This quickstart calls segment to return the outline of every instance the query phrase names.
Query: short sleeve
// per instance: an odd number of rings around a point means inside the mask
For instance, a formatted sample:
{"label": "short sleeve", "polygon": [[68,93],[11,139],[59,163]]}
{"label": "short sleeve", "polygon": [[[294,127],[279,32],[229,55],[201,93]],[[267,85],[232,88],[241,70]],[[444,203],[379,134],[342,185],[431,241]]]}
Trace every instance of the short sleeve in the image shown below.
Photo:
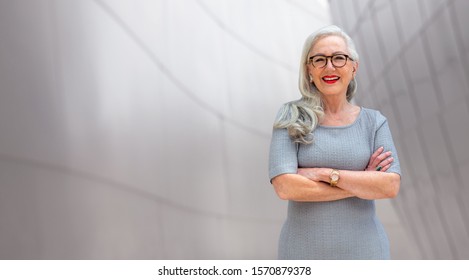
{"label": "short sleeve", "polygon": [[390,167],[386,172],[391,173],[396,173],[401,175],[400,165],[397,151],[395,147],[389,126],[387,120],[381,113],[377,112],[377,119],[376,117],[377,124],[377,128],[375,133],[374,144],[374,151],[380,147],[384,147],[384,151],[391,151],[394,159]]}
{"label": "short sleeve", "polygon": [[272,134],[269,157],[269,175],[270,181],[275,177],[279,175],[288,173],[292,174],[296,174],[298,166],[297,151],[297,143],[293,142],[290,137],[286,128],[280,129],[274,129]]}

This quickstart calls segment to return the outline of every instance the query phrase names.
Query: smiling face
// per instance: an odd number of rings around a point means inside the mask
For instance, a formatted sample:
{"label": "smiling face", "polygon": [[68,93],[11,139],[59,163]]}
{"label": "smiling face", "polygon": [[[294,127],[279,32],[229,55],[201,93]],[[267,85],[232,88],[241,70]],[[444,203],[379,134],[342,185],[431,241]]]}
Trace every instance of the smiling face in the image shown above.
{"label": "smiling face", "polygon": [[[327,64],[323,67],[315,67],[310,63],[307,64],[308,74],[312,76],[313,82],[321,93],[326,97],[329,96],[338,96],[342,95],[345,98],[348,86],[350,82],[354,77],[358,68],[358,63],[349,58],[343,67],[338,68],[333,66],[331,59],[327,58]],[[342,37],[333,35],[322,38],[317,41],[309,52],[308,57],[320,55],[329,56],[340,54],[350,55],[345,41]]]}

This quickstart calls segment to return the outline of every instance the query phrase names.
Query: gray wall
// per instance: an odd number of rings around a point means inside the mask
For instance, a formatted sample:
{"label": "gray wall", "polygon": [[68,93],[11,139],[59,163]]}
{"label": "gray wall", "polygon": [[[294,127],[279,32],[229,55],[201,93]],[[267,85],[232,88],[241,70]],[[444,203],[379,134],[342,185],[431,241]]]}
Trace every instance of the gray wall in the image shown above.
{"label": "gray wall", "polygon": [[329,22],[327,1],[293,0],[222,1],[218,0],[139,0],[89,0],[85,1],[59,0],[0,0],[0,258],[5,259],[140,259],[174,259],[275,258],[280,227],[285,215],[285,203],[277,199],[268,181],[267,158],[272,121],[281,103],[298,98],[297,81],[298,62],[303,41],[309,33]]}
{"label": "gray wall", "polygon": [[390,236],[393,246],[404,244],[398,254],[400,258],[444,259],[469,259],[469,181],[465,178],[469,172],[469,86],[469,34],[466,29],[469,24],[469,0],[439,1],[433,0],[383,1],[363,0],[359,1],[331,0],[330,4],[334,23],[343,26],[355,41],[361,57],[358,79],[359,89],[356,100],[358,104],[381,110],[388,117],[404,172],[400,195],[391,203],[412,242],[395,235]]}

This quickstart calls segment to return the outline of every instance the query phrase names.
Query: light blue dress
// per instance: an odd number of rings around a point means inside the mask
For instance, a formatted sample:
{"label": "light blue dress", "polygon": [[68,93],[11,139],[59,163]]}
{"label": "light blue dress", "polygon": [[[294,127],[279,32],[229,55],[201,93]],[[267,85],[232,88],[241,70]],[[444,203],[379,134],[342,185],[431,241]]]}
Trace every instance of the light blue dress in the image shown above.
{"label": "light blue dress", "polygon": [[[385,231],[375,212],[375,204],[373,200],[367,200],[354,197],[328,202],[301,202],[289,201],[287,218],[280,233],[278,259],[390,259],[389,242]],[[342,170],[364,171],[373,152],[382,145],[388,151],[392,151],[394,161],[387,172],[401,173],[397,154],[386,118],[378,111],[366,108],[362,108],[356,120],[350,125],[336,127],[324,126],[318,126],[312,133],[314,143],[307,145],[294,143],[290,138],[286,129],[274,129],[271,142],[269,164],[269,175],[271,180],[276,176],[287,173],[297,173],[297,167],[324,167]]]}

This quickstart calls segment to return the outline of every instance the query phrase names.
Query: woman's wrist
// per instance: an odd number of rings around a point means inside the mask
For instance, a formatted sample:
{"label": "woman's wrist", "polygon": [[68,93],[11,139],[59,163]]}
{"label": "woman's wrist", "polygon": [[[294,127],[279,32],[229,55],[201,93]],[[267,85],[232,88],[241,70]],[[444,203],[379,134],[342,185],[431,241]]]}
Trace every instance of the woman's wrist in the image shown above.
{"label": "woman's wrist", "polygon": [[331,180],[330,177],[331,174],[333,170],[332,168],[322,168],[321,173],[321,181],[322,181],[329,184]]}

